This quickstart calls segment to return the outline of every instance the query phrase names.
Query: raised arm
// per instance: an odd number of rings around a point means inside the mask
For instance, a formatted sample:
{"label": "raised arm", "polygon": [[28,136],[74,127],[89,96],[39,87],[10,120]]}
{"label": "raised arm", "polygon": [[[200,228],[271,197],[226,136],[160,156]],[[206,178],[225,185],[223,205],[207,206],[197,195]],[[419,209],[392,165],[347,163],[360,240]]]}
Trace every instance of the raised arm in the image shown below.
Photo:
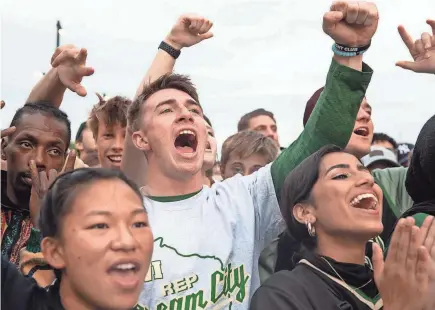
{"label": "raised arm", "polygon": [[[152,63],[137,89],[135,100],[142,92],[144,87],[156,80],[161,76],[172,72],[174,68],[176,60],[174,56],[184,48],[195,45],[204,40],[211,38],[214,35],[209,31],[213,25],[212,22],[203,17],[190,15],[183,15],[178,20],[169,33],[163,41],[168,46],[174,50],[174,55],[171,56],[169,52],[165,51],[164,47],[159,49]],[[128,129],[125,141],[124,152],[122,159],[122,169],[125,174],[139,186],[143,186],[146,182],[145,177],[145,171],[147,164],[145,156],[142,152],[135,147],[131,139],[132,133],[128,124]]]}
{"label": "raised arm", "polygon": [[361,1],[351,3],[340,1],[332,5],[330,11],[325,14],[323,20],[323,29],[338,45],[327,76],[325,87],[302,133],[274,162],[271,170],[277,197],[280,198],[280,191],[285,178],[291,170],[307,157],[326,144],[334,144],[344,148],[350,139],[361,102],[364,97],[370,81],[373,71],[362,62],[362,55],[346,56],[339,49],[345,50],[351,48],[362,50],[367,49],[377,29],[378,21],[378,11],[375,4]]}
{"label": "raised arm", "polygon": [[51,60],[52,67],[47,74],[45,74],[32,90],[26,102],[46,101],[50,102],[55,106],[59,108],[62,102],[65,91],[69,89],[74,92],[83,97],[87,94],[86,90],[81,84],[83,77],[92,75],[94,73],[94,69],[90,67],[86,67],[87,51],[86,49],[78,49],[72,45],[66,45],[56,49]]}

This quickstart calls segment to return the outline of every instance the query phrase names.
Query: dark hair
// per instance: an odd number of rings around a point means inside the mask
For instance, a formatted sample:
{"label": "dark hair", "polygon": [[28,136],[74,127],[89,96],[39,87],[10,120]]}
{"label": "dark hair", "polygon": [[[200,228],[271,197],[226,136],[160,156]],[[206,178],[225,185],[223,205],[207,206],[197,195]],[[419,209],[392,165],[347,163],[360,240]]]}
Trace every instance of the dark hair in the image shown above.
{"label": "dark hair", "polygon": [[333,145],[327,145],[322,148],[308,157],[297,166],[286,178],[282,190],[280,205],[281,211],[286,222],[289,234],[302,244],[306,248],[312,250],[316,245],[316,238],[311,237],[308,233],[307,227],[296,220],[293,214],[293,208],[296,204],[310,202],[312,190],[319,177],[319,170],[322,159],[325,155],[332,153],[343,152],[343,151],[340,147]]}
{"label": "dark hair", "polygon": [[97,140],[98,134],[99,123],[102,122],[109,127],[115,125],[113,124],[118,124],[122,127],[127,127],[127,112],[129,107],[132,103],[132,101],[125,97],[120,96],[116,96],[106,101],[102,96],[97,93],[99,99],[99,103],[94,106],[89,116],[88,125],[93,134],[95,140]]}
{"label": "dark hair", "polygon": [[240,132],[249,129],[249,122],[252,118],[260,116],[266,116],[270,117],[276,124],[276,121],[273,113],[262,108],[261,108],[250,112],[242,116],[238,123],[238,132]]}
{"label": "dark hair", "polygon": [[65,124],[67,128],[67,140],[66,142],[67,148],[69,147],[71,138],[71,124],[66,113],[57,108],[51,103],[47,101],[39,101],[34,103],[30,102],[26,103],[25,105],[17,110],[11,122],[10,127],[17,126],[19,122],[24,114],[35,114],[39,113],[51,116],[55,118],[59,121]]}
{"label": "dark hair", "polygon": [[39,221],[39,225],[42,237],[54,237],[59,235],[61,223],[63,218],[70,210],[72,202],[79,195],[81,190],[89,187],[89,185],[103,180],[121,180],[131,188],[138,196],[142,200],[142,195],[138,187],[124,175],[121,171],[101,168],[81,168],[61,175],[57,178],[49,188],[42,202]]}
{"label": "dark hair", "polygon": [[203,117],[207,124],[211,127],[213,127],[209,118],[205,115],[203,115]]}
{"label": "dark hair", "polygon": [[77,142],[82,142],[83,140],[83,132],[87,127],[87,122],[82,122],[84,123],[81,123],[79,128],[78,129],[75,140]]}
{"label": "dark hair", "polygon": [[194,85],[191,81],[189,77],[185,75],[173,74],[165,74],[149,85],[145,85],[143,89],[141,94],[136,98],[130,107],[128,111],[128,119],[129,127],[134,131],[139,129],[140,125],[139,121],[142,115],[141,111],[141,107],[144,102],[154,94],[160,90],[169,89],[175,89],[183,92],[187,94],[196,102],[200,104],[197,91]]}
{"label": "dark hair", "polygon": [[398,149],[398,143],[391,137],[384,133],[374,133],[373,135],[372,144],[373,144],[377,141],[386,141],[392,144],[395,151],[396,150]]}

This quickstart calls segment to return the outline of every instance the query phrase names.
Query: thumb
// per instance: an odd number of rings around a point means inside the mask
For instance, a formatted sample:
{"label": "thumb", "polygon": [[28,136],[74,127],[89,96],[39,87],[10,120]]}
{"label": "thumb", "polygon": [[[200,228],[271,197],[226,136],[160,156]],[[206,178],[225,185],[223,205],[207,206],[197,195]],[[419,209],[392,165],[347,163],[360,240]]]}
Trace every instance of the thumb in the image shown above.
{"label": "thumb", "polygon": [[406,70],[410,70],[415,71],[418,69],[418,64],[414,62],[408,61],[398,61],[396,64],[396,66],[400,67]]}
{"label": "thumb", "polygon": [[204,40],[212,38],[214,36],[213,33],[209,32],[206,33],[197,35],[202,39],[200,40]]}
{"label": "thumb", "polygon": [[377,243],[373,242],[372,247],[373,253],[372,260],[373,266],[373,270],[376,283],[382,274],[384,269],[384,264],[383,253],[381,248]]}
{"label": "thumb", "polygon": [[334,28],[335,24],[342,20],[344,17],[343,13],[340,11],[332,11],[325,13],[323,19],[323,24],[326,29],[329,29]]}

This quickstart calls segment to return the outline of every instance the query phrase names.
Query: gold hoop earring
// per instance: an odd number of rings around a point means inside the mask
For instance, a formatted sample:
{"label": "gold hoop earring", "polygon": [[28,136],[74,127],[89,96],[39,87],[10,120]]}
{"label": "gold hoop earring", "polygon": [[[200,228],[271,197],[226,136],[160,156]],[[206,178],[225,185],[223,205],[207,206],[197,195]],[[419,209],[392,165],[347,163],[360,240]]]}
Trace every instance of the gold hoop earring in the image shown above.
{"label": "gold hoop earring", "polygon": [[314,226],[307,220],[306,222],[306,226],[309,234],[311,237],[315,237],[316,235],[316,231]]}

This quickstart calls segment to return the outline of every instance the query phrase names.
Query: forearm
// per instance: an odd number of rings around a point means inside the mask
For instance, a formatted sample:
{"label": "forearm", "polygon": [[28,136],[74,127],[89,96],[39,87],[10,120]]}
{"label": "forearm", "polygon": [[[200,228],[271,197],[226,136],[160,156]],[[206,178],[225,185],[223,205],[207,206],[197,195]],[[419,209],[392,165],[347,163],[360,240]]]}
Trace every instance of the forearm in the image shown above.
{"label": "forearm", "polygon": [[[147,162],[144,153],[135,147],[133,143],[131,134],[127,134],[125,139],[123,159],[122,160],[122,171],[140,187],[144,186],[146,181],[145,178],[145,170],[147,166]],[[175,65],[175,59],[165,52],[159,49],[150,67],[145,76],[142,80],[136,92],[136,98],[140,96],[145,86],[148,85],[163,75],[172,72]]]}
{"label": "forearm", "polygon": [[301,135],[284,151],[272,165],[272,176],[278,197],[282,185],[288,173],[307,157],[327,144],[334,144],[344,148],[347,144],[351,136],[356,118],[361,102],[364,97],[373,73],[370,67],[363,65],[361,57],[351,57],[355,59],[341,59],[344,57],[334,57],[329,70],[326,82],[325,87]]}
{"label": "forearm", "polygon": [[52,68],[47,74],[45,74],[32,90],[26,102],[48,101],[58,108],[60,107],[66,88],[59,79],[56,68]]}

